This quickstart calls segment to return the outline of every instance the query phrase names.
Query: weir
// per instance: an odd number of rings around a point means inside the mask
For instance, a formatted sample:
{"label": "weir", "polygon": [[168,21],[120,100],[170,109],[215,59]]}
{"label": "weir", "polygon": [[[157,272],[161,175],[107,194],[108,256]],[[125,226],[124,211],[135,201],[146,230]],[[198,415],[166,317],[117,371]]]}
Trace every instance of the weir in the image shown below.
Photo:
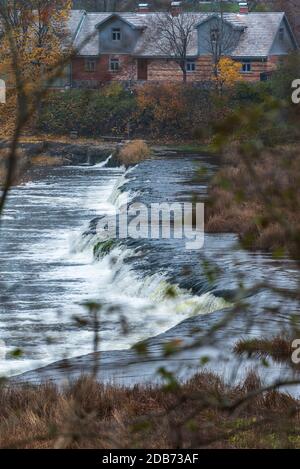
{"label": "weir", "polygon": [[[150,205],[154,202],[171,201],[191,201],[191,181],[201,164],[206,166],[207,178],[215,171],[214,165],[203,157],[169,155],[146,161],[129,170],[107,167],[109,158],[102,164],[91,167],[58,167],[44,172],[38,180],[13,189],[6,211],[1,242],[1,277],[2,289],[13,288],[15,301],[13,305],[3,299],[1,314],[1,335],[8,351],[18,347],[25,351],[21,360],[7,359],[1,360],[1,368],[8,374],[16,374],[58,361],[63,358],[82,356],[92,351],[93,330],[89,327],[80,327],[74,318],[88,319],[88,311],[81,305],[88,301],[98,302],[101,306],[99,350],[103,353],[103,361],[115,355],[117,361],[134,359],[131,347],[139,341],[150,340],[154,350],[159,350],[158,342],[149,338],[159,335],[168,337],[175,326],[177,337],[187,337],[193,331],[185,326],[191,321],[205,330],[218,315],[234,303],[234,294],[240,280],[240,272],[245,271],[247,275],[245,282],[250,285],[259,279],[272,276],[278,285],[296,283],[296,270],[291,263],[276,262],[266,255],[254,255],[236,249],[236,237],[232,235],[207,235],[201,252],[184,249],[184,240],[172,239],[109,240],[105,245],[95,230],[97,220],[121,207],[125,199]],[[280,328],[285,319],[273,317],[271,322],[260,316],[264,306],[281,301],[264,291],[247,299],[255,305],[253,313],[258,320],[252,333],[262,328],[274,334],[277,324]],[[226,327],[227,346],[246,332],[246,322],[241,316]],[[207,277],[203,261],[220,268],[220,273],[213,281]],[[205,201],[207,180],[203,179],[197,186],[198,196]],[[80,363],[89,369],[88,358],[73,359],[74,366]],[[135,382],[142,369],[137,365],[136,372]],[[111,367],[107,377],[114,378],[114,371]],[[148,368],[150,375],[154,369],[154,364]],[[231,300],[226,301],[219,292]],[[126,335],[123,329],[126,320]]]}

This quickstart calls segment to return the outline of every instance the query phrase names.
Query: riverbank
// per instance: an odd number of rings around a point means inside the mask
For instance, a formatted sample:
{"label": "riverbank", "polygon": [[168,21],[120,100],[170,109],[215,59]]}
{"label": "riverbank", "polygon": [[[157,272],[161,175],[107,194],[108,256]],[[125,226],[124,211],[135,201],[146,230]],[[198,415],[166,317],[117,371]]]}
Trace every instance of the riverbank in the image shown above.
{"label": "riverbank", "polygon": [[[64,138],[46,138],[46,136],[39,136],[33,137],[23,137],[18,144],[17,159],[14,172],[14,184],[31,180],[33,172],[35,178],[38,172],[34,169],[54,166],[86,164],[88,163],[92,165],[106,160],[112,154],[116,153],[118,146],[117,142],[106,142],[97,140]],[[2,139],[0,142],[0,183],[3,183],[6,173],[7,161],[9,149],[9,140]]]}
{"label": "riverbank", "polygon": [[222,165],[213,179],[209,189],[209,201],[206,214],[206,231],[213,233],[237,233],[243,246],[248,249],[261,250],[266,250],[278,256],[288,255],[297,260],[300,260],[299,241],[300,230],[299,219],[300,195],[300,155],[297,144],[280,146],[259,151],[250,160],[237,152],[233,146],[222,161]]}
{"label": "riverbank", "polygon": [[239,386],[228,386],[217,376],[207,372],[198,373],[182,386],[171,380],[163,387],[143,386],[139,385],[131,389],[112,386],[105,386],[88,377],[83,377],[76,382],[59,389],[49,383],[36,387],[0,387],[0,409],[1,427],[6,430],[0,433],[0,448],[106,448],[146,448],[150,449],[201,448],[228,448],[232,449],[247,448],[300,448],[299,434],[300,430],[298,412],[300,401],[293,399],[290,395],[271,389],[262,393],[260,380],[251,372]]}
{"label": "riverbank", "polygon": [[[210,145],[196,143],[189,141],[184,143],[165,141],[141,140],[111,139],[87,138],[75,136],[28,135],[22,137],[19,143],[17,163],[15,173],[14,184],[31,180],[30,169],[36,167],[49,167],[53,166],[87,164],[93,165],[106,160],[111,154],[110,166],[115,166],[124,164],[128,166],[135,164],[141,161],[152,154],[157,156],[161,155],[182,153],[183,154],[203,154],[217,157]],[[0,184],[4,181],[6,170],[9,141],[4,137],[0,139]],[[120,155],[120,149],[125,148],[123,155]]]}

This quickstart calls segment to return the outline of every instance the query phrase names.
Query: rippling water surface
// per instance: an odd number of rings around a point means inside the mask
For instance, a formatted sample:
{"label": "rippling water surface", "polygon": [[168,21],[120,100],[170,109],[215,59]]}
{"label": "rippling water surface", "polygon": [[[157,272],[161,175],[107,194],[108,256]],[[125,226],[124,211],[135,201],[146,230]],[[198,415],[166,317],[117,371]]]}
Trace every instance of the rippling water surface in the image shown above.
{"label": "rippling water surface", "polygon": [[[0,335],[5,344],[6,359],[0,357],[1,374],[14,374],[68,357],[86,354],[92,351],[92,327],[78,327],[75,317],[87,317],[87,312],[82,304],[90,299],[102,303],[99,349],[112,350],[128,348],[138,341],[158,334],[169,329],[194,314],[208,315],[227,306],[242,277],[247,287],[271,278],[276,285],[294,287],[299,273],[291,262],[275,260],[265,254],[250,254],[236,248],[236,237],[232,235],[207,235],[203,251],[186,251],[183,240],[125,240],[114,248],[110,254],[97,261],[93,257],[94,236],[91,221],[104,214],[110,214],[128,198],[142,203],[190,201],[194,195],[205,199],[208,179],[216,167],[205,157],[170,155],[146,161],[126,173],[124,168],[110,168],[101,163],[94,166],[72,166],[42,169],[33,181],[17,187],[11,191],[2,226],[0,244],[0,290]],[[282,300],[264,290],[253,292],[249,300],[256,307],[257,317],[266,306],[279,305]],[[260,321],[267,330],[287,320],[286,304],[282,303],[284,309],[270,318],[260,317]],[[222,269],[216,281],[208,282],[203,266],[203,259]],[[239,321],[232,330],[232,335],[241,335],[245,325]],[[205,178],[192,182],[200,166],[205,167]],[[23,352],[21,359],[13,359],[8,352],[21,348]],[[172,299],[166,293],[171,285],[176,285],[177,295]],[[124,334],[124,322],[129,327]]]}

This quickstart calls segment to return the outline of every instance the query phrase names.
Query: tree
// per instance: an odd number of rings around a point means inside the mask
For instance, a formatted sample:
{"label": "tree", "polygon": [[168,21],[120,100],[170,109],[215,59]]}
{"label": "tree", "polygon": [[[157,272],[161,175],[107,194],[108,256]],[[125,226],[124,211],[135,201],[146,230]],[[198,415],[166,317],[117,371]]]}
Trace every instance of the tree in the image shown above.
{"label": "tree", "polygon": [[2,19],[3,31],[3,35],[0,46],[0,61],[3,67],[9,70],[18,70],[18,75],[17,80],[25,82],[27,87],[30,88],[45,78],[46,73],[51,71],[52,67],[69,54],[70,49],[67,42],[68,33],[67,22],[72,4],[71,0],[29,0],[25,2],[18,0],[0,0],[0,16]]}
{"label": "tree", "polygon": [[186,65],[189,49],[192,43],[194,30],[197,23],[197,16],[192,14],[181,11],[176,14],[169,12],[163,12],[153,15],[146,21],[147,33],[145,36],[145,43],[154,43],[158,53],[164,57],[172,57],[173,61],[178,64],[182,72],[183,83],[187,82],[187,74]]}
{"label": "tree", "polygon": [[10,101],[5,107],[10,110],[4,118],[12,120],[12,129],[9,133],[10,138],[6,157],[6,170],[0,198],[0,216],[5,204],[9,191],[11,187],[18,164],[18,147],[19,139],[26,125],[39,106],[48,89],[62,73],[71,56],[71,49],[66,41],[68,35],[67,22],[71,5],[71,0],[29,0],[25,1],[15,0],[0,0],[0,21],[2,34],[0,44],[0,63],[6,67],[11,75],[14,87]]}
{"label": "tree", "polygon": [[118,0],[74,0],[73,5],[74,9],[83,9],[89,11],[97,12],[98,11],[105,11],[103,12],[110,11],[115,11]]}
{"label": "tree", "polygon": [[214,77],[218,91],[222,93],[224,86],[228,88],[238,82],[241,78],[240,68],[240,64],[232,59],[228,57],[221,57],[218,64],[218,72],[216,77]]}

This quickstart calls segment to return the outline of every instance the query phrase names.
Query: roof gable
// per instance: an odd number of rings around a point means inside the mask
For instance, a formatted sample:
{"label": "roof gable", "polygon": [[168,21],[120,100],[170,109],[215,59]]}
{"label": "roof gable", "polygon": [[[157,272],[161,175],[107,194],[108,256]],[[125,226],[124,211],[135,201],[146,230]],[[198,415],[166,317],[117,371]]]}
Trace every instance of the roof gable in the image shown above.
{"label": "roof gable", "polygon": [[135,24],[133,23],[128,19],[122,15],[117,13],[111,13],[110,15],[105,18],[101,19],[101,21],[97,24],[95,26],[96,29],[99,29],[108,22],[112,20],[116,19],[121,21],[133,29],[143,29],[143,25],[141,24]]}
{"label": "roof gable", "polygon": [[236,15],[241,17],[245,23],[246,27],[245,31],[242,33],[238,45],[232,53],[232,56],[236,58],[265,58],[269,56],[277,34],[285,14],[281,12],[270,12],[264,13],[250,13],[246,15]]}
{"label": "roof gable", "polygon": [[291,45],[293,46],[295,50],[299,48],[296,38],[290,25],[288,19],[286,15],[284,15],[281,22],[278,27],[278,29],[274,37],[274,39],[269,51],[269,54],[272,54],[273,51],[276,46],[276,42],[278,41],[278,37],[279,31],[281,27],[285,27],[285,30],[288,32]]}
{"label": "roof gable", "polygon": [[212,14],[208,14],[206,18],[202,18],[195,26],[195,28],[197,28],[206,23],[213,20],[214,19],[218,21],[221,21],[225,23],[234,29],[239,30],[244,30],[246,26],[243,24],[239,24],[236,22],[231,21],[225,16],[221,16],[220,14],[214,13]]}

